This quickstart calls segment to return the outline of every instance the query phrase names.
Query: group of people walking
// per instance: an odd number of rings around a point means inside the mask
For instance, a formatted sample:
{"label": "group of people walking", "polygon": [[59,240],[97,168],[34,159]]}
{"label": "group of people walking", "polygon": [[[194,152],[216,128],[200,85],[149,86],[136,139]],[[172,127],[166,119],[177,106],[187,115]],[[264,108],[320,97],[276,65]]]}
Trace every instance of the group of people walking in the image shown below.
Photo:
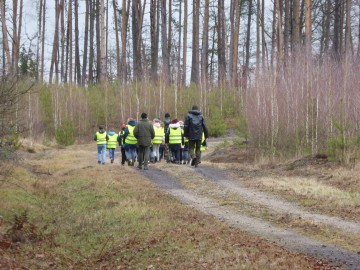
{"label": "group of people walking", "polygon": [[142,113],[138,122],[134,118],[129,118],[126,124],[122,124],[119,134],[112,130],[106,131],[104,126],[100,125],[98,130],[95,135],[94,139],[97,143],[98,163],[104,165],[106,160],[106,149],[109,149],[109,154],[110,162],[113,163],[115,158],[115,150],[118,144],[121,148],[121,164],[123,165],[127,162],[128,166],[133,166],[138,162],[137,168],[147,170],[150,162],[158,162],[164,158],[167,162],[171,162],[177,164],[187,164],[191,163],[191,165],[197,167],[201,161],[201,151],[206,149],[208,134],[208,130],[203,115],[195,104],[185,117],[184,121],[180,121],[176,118],[171,120],[170,114],[166,113],[163,123],[157,118],[150,121],[146,113]]}

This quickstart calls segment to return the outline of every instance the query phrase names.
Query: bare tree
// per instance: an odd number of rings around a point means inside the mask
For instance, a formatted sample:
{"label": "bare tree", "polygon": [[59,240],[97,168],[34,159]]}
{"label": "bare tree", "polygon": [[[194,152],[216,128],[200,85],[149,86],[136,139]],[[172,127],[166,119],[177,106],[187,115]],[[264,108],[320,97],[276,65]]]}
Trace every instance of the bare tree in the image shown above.
{"label": "bare tree", "polygon": [[134,0],[132,2],[132,27],[133,49],[133,64],[134,80],[142,80],[142,64],[141,43],[141,12],[142,10],[140,1]]}
{"label": "bare tree", "polygon": [[157,29],[158,24],[157,19],[157,4],[158,0],[151,0],[150,3],[150,25],[151,53],[151,62],[150,73],[151,79],[155,82],[157,81],[158,55],[158,42],[157,44],[158,36],[158,27]]}
{"label": "bare tree", "polygon": [[121,81],[126,84],[127,78],[127,68],[126,53],[127,35],[128,21],[128,17],[130,5],[130,0],[123,0],[122,3],[122,26],[121,39],[122,44],[121,61],[121,66],[122,70],[121,74]]}
{"label": "bare tree", "polygon": [[94,81],[94,76],[93,78],[94,72],[93,74],[94,55],[94,37],[95,13],[95,1],[97,0],[91,0],[89,1],[90,23],[90,31],[89,36],[90,34],[89,41],[89,60],[88,77],[88,81],[89,83],[93,83]]}
{"label": "bare tree", "polygon": [[92,0],[88,1],[85,1],[85,20],[84,39],[83,59],[82,73],[82,77],[81,82],[82,86],[85,86],[86,80],[87,61],[88,57],[88,49],[89,29],[90,9],[92,1]]}
{"label": "bare tree", "polygon": [[107,71],[106,64],[106,46],[107,46],[106,42],[106,38],[105,19],[105,7],[104,0],[101,0],[100,13],[100,71],[99,75],[100,75],[99,79],[100,83],[105,82],[106,78]]}
{"label": "bare tree", "polygon": [[293,6],[292,25],[292,42],[291,40],[292,48],[292,52],[295,53],[300,44],[300,29],[299,6],[299,0],[293,0]]}
{"label": "bare tree", "polygon": [[311,46],[312,40],[312,26],[311,21],[312,5],[312,1],[310,0],[306,0],[305,17],[305,46],[307,54],[310,55],[312,54],[312,44]]}
{"label": "bare tree", "polygon": [[165,84],[169,84],[170,80],[169,75],[170,77],[170,68],[169,49],[167,33],[167,26],[166,5],[166,0],[161,0],[161,34],[162,60],[162,64],[163,70],[162,68],[163,77]]}
{"label": "bare tree", "polygon": [[[63,9],[63,8],[59,2],[57,1],[59,0],[55,0],[55,15],[56,13],[55,19],[55,30],[53,42],[52,54],[51,61],[49,77],[49,83],[51,84],[53,81],[53,77],[54,67],[56,70],[58,60],[59,40],[59,21],[60,15]],[[57,73],[57,69],[55,72]]]}
{"label": "bare tree", "polygon": [[231,61],[230,68],[231,66],[230,75],[231,83],[233,86],[237,86],[238,79],[238,51],[239,41],[240,21],[240,12],[241,14],[240,5],[240,0],[234,0],[233,2],[234,18],[234,27],[233,25],[234,30],[231,37],[231,52],[232,50],[231,57]]}
{"label": "bare tree", "polygon": [[193,0],[193,25],[192,46],[192,57],[191,76],[190,81],[196,84],[197,86],[199,83],[199,66],[200,62],[199,51],[199,21],[200,1],[198,0]]}
{"label": "bare tree", "polygon": [[207,86],[208,76],[208,51],[209,43],[208,45],[209,35],[209,0],[205,0],[205,5],[204,9],[205,9],[204,13],[203,26],[202,49],[201,64],[201,75],[202,83],[205,87]]}
{"label": "bare tree", "polygon": [[79,31],[78,18],[79,14],[78,9],[78,0],[74,0],[74,8],[75,26],[75,68],[76,74],[77,84],[80,85],[82,80],[81,75],[80,53],[79,50]]}
{"label": "bare tree", "polygon": [[225,13],[224,0],[218,0],[218,19],[217,23],[218,45],[218,78],[219,82],[221,85],[225,82],[226,78],[226,56],[225,49],[226,51],[225,45],[226,47],[225,34]]}
{"label": "bare tree", "polygon": [[188,19],[187,21],[188,13],[188,4],[187,0],[184,0],[184,19],[183,42],[183,48],[182,67],[182,85],[185,85],[186,83],[187,62],[187,31]]}
{"label": "bare tree", "polygon": [[12,60],[10,55],[10,51],[8,37],[8,33],[6,21],[6,17],[5,13],[6,9],[5,0],[1,0],[0,5],[1,3],[1,11],[2,31],[2,36],[3,50],[5,53],[6,65],[8,73],[12,74],[12,66],[11,64]]}

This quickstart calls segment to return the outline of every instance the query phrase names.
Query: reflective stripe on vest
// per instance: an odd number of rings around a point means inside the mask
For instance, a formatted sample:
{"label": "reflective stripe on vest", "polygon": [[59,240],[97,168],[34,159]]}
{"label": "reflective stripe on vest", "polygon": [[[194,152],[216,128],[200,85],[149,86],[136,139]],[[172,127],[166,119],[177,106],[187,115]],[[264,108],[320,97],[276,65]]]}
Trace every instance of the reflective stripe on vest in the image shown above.
{"label": "reflective stripe on vest", "polygon": [[108,133],[109,140],[107,142],[107,148],[116,148],[117,144],[117,139],[118,135],[116,133],[112,135],[109,135]]}
{"label": "reflective stripe on vest", "polygon": [[96,132],[96,140],[97,138],[96,143],[99,144],[106,144],[106,138],[107,134],[106,132],[100,133],[101,132]]}
{"label": "reflective stripe on vest", "polygon": [[202,151],[206,150],[206,147],[202,145],[205,140],[205,136],[203,131],[202,136],[200,151]]}
{"label": "reflective stripe on vest", "polygon": [[155,135],[155,136],[153,140],[152,139],[152,144],[161,144],[163,142],[164,134],[164,128],[160,127],[155,127],[154,125]]}
{"label": "reflective stripe on vest", "polygon": [[135,126],[133,126],[127,125],[129,133],[128,134],[125,139],[125,143],[127,144],[131,144],[133,145],[137,144],[137,140],[134,135],[134,132]]}
{"label": "reflective stripe on vest", "polygon": [[170,128],[169,140],[169,144],[181,144],[182,142],[182,130],[179,128],[176,129]]}

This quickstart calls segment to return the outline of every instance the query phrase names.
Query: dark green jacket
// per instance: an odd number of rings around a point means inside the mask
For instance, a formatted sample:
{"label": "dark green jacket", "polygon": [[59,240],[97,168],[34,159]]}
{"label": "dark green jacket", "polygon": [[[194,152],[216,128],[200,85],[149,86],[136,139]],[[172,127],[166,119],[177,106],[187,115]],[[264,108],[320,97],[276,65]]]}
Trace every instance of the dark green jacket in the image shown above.
{"label": "dark green jacket", "polygon": [[151,146],[152,142],[152,140],[155,136],[155,132],[152,123],[147,119],[141,119],[136,126],[134,130],[134,136],[137,138],[139,147],[140,146]]}

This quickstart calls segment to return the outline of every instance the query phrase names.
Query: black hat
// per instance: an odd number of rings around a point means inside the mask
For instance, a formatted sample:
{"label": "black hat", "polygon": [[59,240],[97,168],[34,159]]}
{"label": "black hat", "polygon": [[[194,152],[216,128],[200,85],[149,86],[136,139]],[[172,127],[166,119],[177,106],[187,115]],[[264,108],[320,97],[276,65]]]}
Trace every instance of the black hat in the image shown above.
{"label": "black hat", "polygon": [[99,129],[104,129],[104,126],[103,125],[99,125]]}
{"label": "black hat", "polygon": [[192,108],[192,110],[198,110],[198,106],[197,105],[193,105]]}
{"label": "black hat", "polygon": [[143,112],[141,115],[141,119],[146,119],[148,117],[147,114]]}
{"label": "black hat", "polygon": [[171,116],[170,115],[167,111],[167,113],[165,113],[165,117],[167,118]]}

